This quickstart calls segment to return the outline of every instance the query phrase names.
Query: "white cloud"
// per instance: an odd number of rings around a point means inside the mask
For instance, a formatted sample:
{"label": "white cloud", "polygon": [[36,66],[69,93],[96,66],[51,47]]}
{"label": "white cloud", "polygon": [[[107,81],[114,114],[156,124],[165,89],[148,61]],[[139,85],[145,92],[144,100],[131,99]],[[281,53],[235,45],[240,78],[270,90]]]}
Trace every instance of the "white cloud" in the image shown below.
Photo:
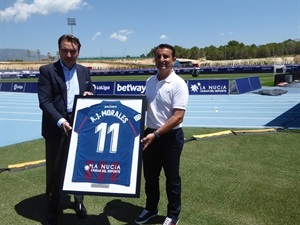
{"label": "white cloud", "polygon": [[66,13],[70,11],[79,9],[88,4],[82,0],[69,0],[65,1],[59,0],[34,0],[30,3],[26,2],[26,0],[17,0],[13,5],[3,10],[0,10],[0,22],[11,22],[9,21],[19,22],[26,21],[31,15],[35,14],[46,15],[54,13]]}
{"label": "white cloud", "polygon": [[99,36],[101,36],[101,32],[99,31],[97,32],[96,33],[92,38],[92,40],[97,40],[95,39]]}
{"label": "white cloud", "polygon": [[117,32],[115,32],[109,36],[112,38],[118,40],[121,42],[126,42],[128,38],[128,35],[134,32],[126,30],[125,30],[121,30]]}
{"label": "white cloud", "polygon": [[167,40],[170,39],[166,36],[168,35],[162,34],[159,39],[162,40]]}
{"label": "white cloud", "polygon": [[[218,35],[220,36],[224,36],[225,34],[223,32]],[[229,33],[228,31],[228,35],[232,35],[233,33],[231,30]]]}

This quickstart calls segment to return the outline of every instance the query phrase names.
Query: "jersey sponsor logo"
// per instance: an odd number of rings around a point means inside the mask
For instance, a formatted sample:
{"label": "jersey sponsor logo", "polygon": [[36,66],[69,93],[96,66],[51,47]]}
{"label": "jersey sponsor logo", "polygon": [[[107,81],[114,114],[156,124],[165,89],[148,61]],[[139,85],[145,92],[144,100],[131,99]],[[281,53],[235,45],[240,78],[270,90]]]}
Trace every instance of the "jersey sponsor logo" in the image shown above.
{"label": "jersey sponsor logo", "polygon": [[112,163],[113,164],[101,163],[97,164],[91,163],[87,163],[84,168],[86,172],[103,173],[120,173],[121,169],[121,168],[120,164],[116,164]]}

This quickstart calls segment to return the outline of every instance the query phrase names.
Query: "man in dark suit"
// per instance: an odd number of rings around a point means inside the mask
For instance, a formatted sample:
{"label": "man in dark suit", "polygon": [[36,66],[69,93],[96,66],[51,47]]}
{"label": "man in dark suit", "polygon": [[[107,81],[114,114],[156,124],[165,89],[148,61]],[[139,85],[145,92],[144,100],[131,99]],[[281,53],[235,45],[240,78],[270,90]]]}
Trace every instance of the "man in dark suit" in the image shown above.
{"label": "man in dark suit", "polygon": [[[78,38],[71,35],[62,35],[58,40],[59,54],[60,58],[57,62],[46,65],[40,67],[40,76],[38,82],[38,91],[39,105],[43,113],[42,118],[42,135],[45,139],[46,159],[46,194],[48,206],[48,212],[47,225],[56,225],[57,221],[59,204],[63,182],[64,169],[70,138],[70,130],[72,130],[72,124],[71,117],[75,95],[92,95],[93,87],[88,68],[76,63],[80,50],[81,44]],[[75,195],[75,212],[81,218],[86,216],[87,212],[83,202],[83,195]]]}

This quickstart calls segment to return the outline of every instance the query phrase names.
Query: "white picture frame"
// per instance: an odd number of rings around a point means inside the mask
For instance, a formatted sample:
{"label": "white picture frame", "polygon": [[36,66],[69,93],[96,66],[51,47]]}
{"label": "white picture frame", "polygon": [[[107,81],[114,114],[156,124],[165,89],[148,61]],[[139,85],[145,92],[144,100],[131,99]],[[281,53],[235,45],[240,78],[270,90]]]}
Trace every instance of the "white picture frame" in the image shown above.
{"label": "white picture frame", "polygon": [[[140,95],[136,96],[108,95],[99,96],[94,95],[90,96],[75,96],[75,100],[72,118],[73,122],[68,153],[65,164],[65,171],[62,191],[75,194],[132,197],[140,197],[140,192],[141,171],[142,159],[142,148],[141,139],[143,135],[145,120],[145,112],[146,104],[145,96]],[[103,133],[102,125],[107,126],[107,121],[115,120],[114,127],[121,127],[119,131],[111,132],[107,129]],[[112,132],[118,141],[114,141],[116,148],[112,150],[112,144],[106,144],[113,141]],[[120,158],[115,162],[110,162],[111,156],[115,157],[119,154]],[[135,133],[134,137],[130,139],[126,137],[131,133]],[[86,113],[85,122],[81,121],[83,113]],[[135,132],[131,131],[134,123]],[[127,173],[124,171],[130,171],[130,177]],[[121,179],[121,177],[126,177],[130,179]],[[130,125],[124,125],[130,121]],[[128,166],[131,161],[130,170]],[[96,119],[94,115],[99,115]],[[126,180],[126,184],[121,180]],[[81,131],[77,133],[76,129]],[[86,129],[82,128],[86,125]],[[126,154],[122,152],[126,150]],[[91,138],[92,141],[87,141]]]}

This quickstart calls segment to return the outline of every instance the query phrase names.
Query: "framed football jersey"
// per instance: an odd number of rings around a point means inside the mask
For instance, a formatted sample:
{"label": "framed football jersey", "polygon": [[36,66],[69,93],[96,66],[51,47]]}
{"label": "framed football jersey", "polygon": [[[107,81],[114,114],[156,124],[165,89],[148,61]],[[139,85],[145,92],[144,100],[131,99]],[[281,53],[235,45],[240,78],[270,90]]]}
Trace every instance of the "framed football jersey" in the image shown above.
{"label": "framed football jersey", "polygon": [[78,96],[75,97],[75,102],[73,112],[73,122],[68,155],[66,159],[66,163],[63,187],[63,191],[78,194],[105,195],[112,196],[139,197],[140,193],[141,170],[142,158],[142,150],[141,139],[143,135],[145,120],[146,101],[145,96],[139,95],[135,96],[111,95],[98,96],[94,95],[90,96]]}

